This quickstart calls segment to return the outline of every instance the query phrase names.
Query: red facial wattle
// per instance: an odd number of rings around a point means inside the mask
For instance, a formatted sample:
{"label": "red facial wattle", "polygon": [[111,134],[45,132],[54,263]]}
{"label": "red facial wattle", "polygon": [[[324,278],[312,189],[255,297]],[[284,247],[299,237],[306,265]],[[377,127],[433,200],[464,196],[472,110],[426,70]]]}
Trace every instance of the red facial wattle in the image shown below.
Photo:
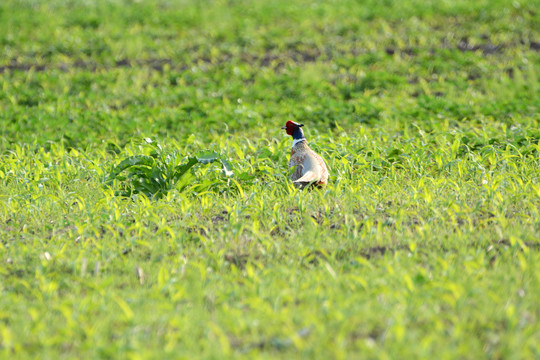
{"label": "red facial wattle", "polygon": [[286,124],[286,131],[288,135],[292,135],[293,132],[296,127],[296,126],[292,121],[288,121]]}
{"label": "red facial wattle", "polygon": [[302,125],[289,120],[290,121],[287,121],[285,126],[281,129],[285,129],[287,134],[291,136],[293,135],[294,131],[298,128],[302,126]]}

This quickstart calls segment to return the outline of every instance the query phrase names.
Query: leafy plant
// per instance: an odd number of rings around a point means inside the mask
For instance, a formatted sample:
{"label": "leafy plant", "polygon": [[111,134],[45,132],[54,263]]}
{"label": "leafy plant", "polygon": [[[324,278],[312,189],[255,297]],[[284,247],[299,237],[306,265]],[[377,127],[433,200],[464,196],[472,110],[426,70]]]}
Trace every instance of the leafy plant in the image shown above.
{"label": "leafy plant", "polygon": [[[133,155],[126,158],[113,168],[108,174],[105,182],[107,186],[112,186],[115,181],[120,183],[121,190],[117,192],[117,195],[130,197],[132,195],[141,193],[150,198],[161,198],[178,185],[182,184],[181,190],[186,187],[186,183],[180,181],[197,165],[206,165],[215,162],[219,162],[222,166],[223,174],[228,177],[233,176],[232,166],[230,162],[216,152],[211,150],[201,151],[192,156],[184,157],[176,150],[170,153],[164,152],[162,146],[151,139],[147,138],[144,144],[152,149],[151,155]],[[196,181],[193,176],[192,181]]]}

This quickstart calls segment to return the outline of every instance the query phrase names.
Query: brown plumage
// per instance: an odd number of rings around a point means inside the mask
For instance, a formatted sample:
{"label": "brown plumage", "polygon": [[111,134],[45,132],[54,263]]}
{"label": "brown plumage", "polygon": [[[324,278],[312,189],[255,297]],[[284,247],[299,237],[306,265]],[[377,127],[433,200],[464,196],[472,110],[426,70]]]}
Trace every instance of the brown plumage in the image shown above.
{"label": "brown plumage", "polygon": [[300,188],[303,188],[310,185],[321,187],[326,185],[328,181],[329,173],[326,165],[322,157],[315,153],[308,145],[301,128],[304,125],[288,121],[284,129],[286,129],[288,134],[293,137],[293,146],[291,151],[291,155],[289,163],[289,168],[296,167],[296,171],[292,174],[291,179],[296,186]]}

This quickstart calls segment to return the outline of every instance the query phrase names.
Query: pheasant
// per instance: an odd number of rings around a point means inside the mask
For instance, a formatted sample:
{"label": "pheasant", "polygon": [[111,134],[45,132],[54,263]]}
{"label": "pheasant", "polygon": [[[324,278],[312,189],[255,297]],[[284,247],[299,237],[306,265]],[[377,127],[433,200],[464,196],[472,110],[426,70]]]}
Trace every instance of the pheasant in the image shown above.
{"label": "pheasant", "polygon": [[292,145],[291,155],[289,163],[289,168],[296,167],[296,171],[292,174],[291,179],[296,186],[302,189],[307,186],[312,185],[320,187],[327,185],[329,173],[326,165],[324,161],[320,156],[310,149],[308,145],[302,129],[304,125],[291,121],[287,121],[286,125],[281,128],[286,130],[287,134],[292,136],[293,140]]}

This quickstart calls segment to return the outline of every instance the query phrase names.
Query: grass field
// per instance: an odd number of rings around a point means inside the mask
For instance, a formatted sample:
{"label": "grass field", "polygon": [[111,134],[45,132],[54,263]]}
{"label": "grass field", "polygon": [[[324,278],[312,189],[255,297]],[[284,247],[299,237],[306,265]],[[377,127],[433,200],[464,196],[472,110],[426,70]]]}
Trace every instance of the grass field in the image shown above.
{"label": "grass field", "polygon": [[[540,359],[540,0],[267,1],[127,1],[2,0],[0,6],[0,357],[7,359],[44,358],[166,358],[475,359]],[[299,191],[290,184],[287,165],[291,141],[280,128],[289,119],[303,122],[310,146],[325,158],[332,175],[325,190]]]}

